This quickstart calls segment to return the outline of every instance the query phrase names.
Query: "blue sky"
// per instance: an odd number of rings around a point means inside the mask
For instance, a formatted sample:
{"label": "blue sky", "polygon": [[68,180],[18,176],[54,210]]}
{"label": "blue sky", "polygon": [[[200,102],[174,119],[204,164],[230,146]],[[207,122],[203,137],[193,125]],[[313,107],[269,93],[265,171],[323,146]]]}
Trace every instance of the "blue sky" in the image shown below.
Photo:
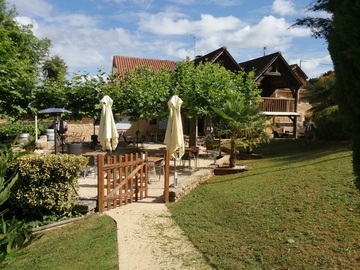
{"label": "blue sky", "polygon": [[296,19],[312,13],[305,13],[307,5],[313,0],[211,0],[207,1],[195,0],[58,0],[6,0],[10,4],[14,4],[19,12],[17,19],[21,24],[32,24],[34,33],[39,38],[49,38],[52,42],[51,53],[64,59],[68,66],[70,72],[88,72],[94,75],[99,68],[110,74],[112,63],[112,57],[116,55],[173,60],[184,60],[187,56],[193,59],[195,55],[204,55],[225,45],[237,62],[242,62],[268,54],[281,51],[288,63],[300,65],[309,78],[314,78],[331,69],[332,65],[325,40],[312,38],[309,29],[298,27],[290,28]]}

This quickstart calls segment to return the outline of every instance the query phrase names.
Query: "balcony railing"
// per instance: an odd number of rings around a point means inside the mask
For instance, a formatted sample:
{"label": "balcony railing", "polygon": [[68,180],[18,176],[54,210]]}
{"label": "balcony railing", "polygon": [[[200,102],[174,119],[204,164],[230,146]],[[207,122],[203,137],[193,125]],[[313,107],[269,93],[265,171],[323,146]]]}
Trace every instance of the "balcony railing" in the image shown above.
{"label": "balcony railing", "polygon": [[263,100],[261,104],[260,103],[260,107],[262,111],[273,112],[295,112],[295,99],[293,98],[273,98],[270,97],[266,98],[262,98]]}

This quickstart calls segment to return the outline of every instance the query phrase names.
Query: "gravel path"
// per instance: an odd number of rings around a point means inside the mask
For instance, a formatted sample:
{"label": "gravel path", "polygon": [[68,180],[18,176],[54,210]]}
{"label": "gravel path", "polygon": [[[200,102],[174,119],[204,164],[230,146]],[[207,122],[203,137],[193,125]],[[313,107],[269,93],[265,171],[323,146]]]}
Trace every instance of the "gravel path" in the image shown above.
{"label": "gravel path", "polygon": [[171,218],[168,210],[165,204],[146,201],[135,203],[116,209],[105,212],[117,222],[119,250],[119,269],[123,270],[143,269],[149,270],[192,269],[196,270],[207,269],[211,269],[202,256]]}

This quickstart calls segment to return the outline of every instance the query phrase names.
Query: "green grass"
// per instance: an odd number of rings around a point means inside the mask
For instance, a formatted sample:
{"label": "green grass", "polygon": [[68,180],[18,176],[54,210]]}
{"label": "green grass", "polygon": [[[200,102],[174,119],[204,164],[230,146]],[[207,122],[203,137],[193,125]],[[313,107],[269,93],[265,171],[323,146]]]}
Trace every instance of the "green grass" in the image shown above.
{"label": "green grass", "polygon": [[180,201],[168,206],[175,220],[215,269],[358,269],[360,262],[360,194],[353,184],[354,176],[352,172],[351,151],[347,148],[348,144],[334,143],[324,143],[304,144],[300,141],[289,140],[272,142],[255,151],[263,153],[263,159],[242,161],[237,163],[249,165],[249,171],[237,175],[217,176],[205,182]]}
{"label": "green grass", "polygon": [[94,269],[95,270],[113,270],[118,269],[118,257],[117,234],[116,224],[114,220],[106,215],[92,214],[85,218],[72,224],[46,232],[40,235],[40,238],[23,249],[10,255],[5,262],[0,268],[22,270],[61,270],[65,269],[88,270]]}

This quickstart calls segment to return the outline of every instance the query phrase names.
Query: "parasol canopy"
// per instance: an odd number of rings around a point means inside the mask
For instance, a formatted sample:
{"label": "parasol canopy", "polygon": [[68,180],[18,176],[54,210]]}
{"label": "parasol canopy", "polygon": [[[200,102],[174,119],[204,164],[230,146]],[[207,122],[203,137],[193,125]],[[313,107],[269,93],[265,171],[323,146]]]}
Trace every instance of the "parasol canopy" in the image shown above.
{"label": "parasol canopy", "polygon": [[101,99],[100,103],[102,108],[100,122],[98,138],[99,141],[101,146],[102,146],[102,150],[109,150],[111,151],[116,149],[118,142],[118,134],[115,122],[113,116],[112,108],[113,100],[108,96],[106,95]]}
{"label": "parasol canopy", "polygon": [[183,102],[177,95],[173,95],[168,102],[169,114],[167,126],[165,135],[164,144],[166,144],[166,148],[170,153],[172,157],[176,159],[182,157],[184,153],[185,148],[182,123],[181,114],[180,109],[181,111],[181,106]]}
{"label": "parasol canopy", "polygon": [[46,108],[48,109],[44,109],[37,112],[40,113],[45,113],[43,114],[47,113],[49,114],[52,113],[71,113],[71,111],[61,108]]}

